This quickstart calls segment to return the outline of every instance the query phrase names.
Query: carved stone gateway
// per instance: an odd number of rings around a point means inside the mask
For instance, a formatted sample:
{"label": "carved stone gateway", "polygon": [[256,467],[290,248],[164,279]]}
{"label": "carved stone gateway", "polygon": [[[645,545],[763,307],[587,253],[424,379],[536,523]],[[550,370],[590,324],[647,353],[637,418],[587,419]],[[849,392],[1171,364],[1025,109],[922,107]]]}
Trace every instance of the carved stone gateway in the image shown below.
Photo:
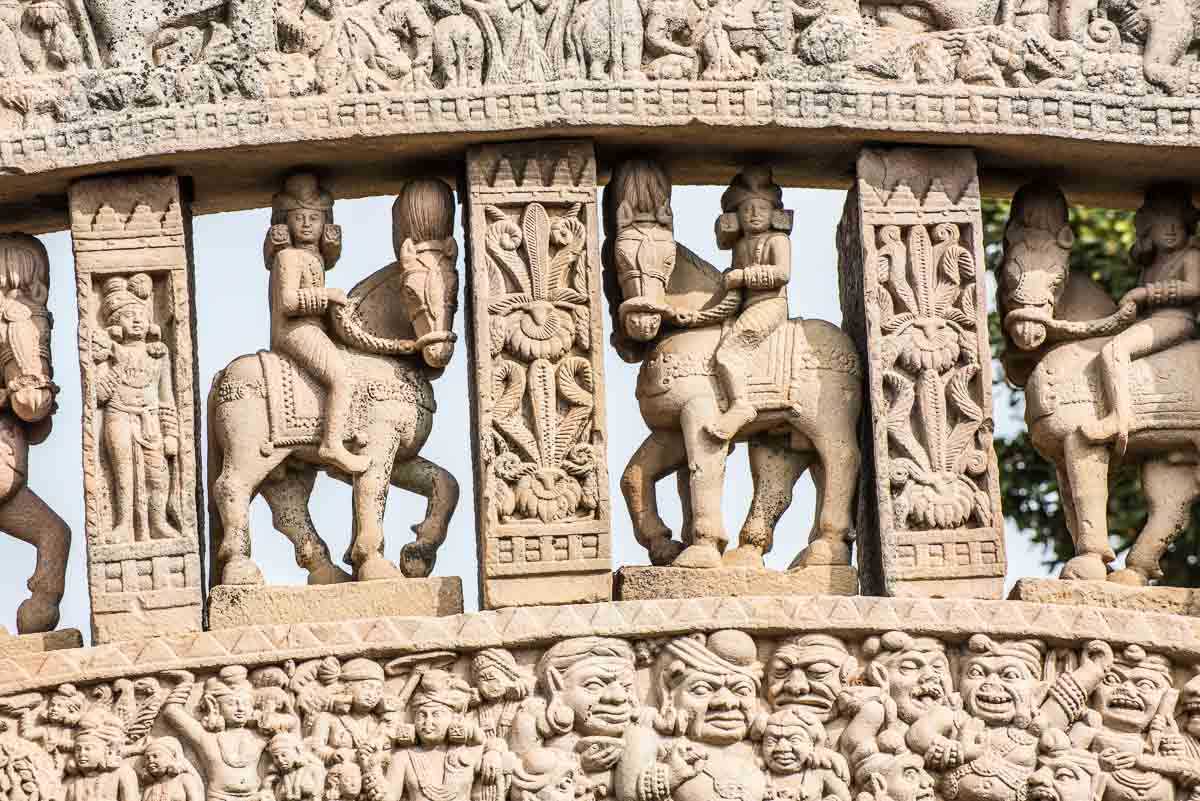
{"label": "carved stone gateway", "polygon": [[190,217],[176,176],[143,176],[90,179],[72,185],[70,196],[71,230],[76,258],[83,407],[85,520],[94,641],[130,640],[156,633],[194,631],[200,629],[203,597],[200,557],[201,501],[197,455],[199,432],[194,312],[191,289]]}
{"label": "carved stone gateway", "polygon": [[611,541],[606,448],[595,158],[590,142],[540,142],[479,147],[468,155],[469,257],[468,304],[481,602],[484,607],[590,601],[611,598]]}
{"label": "carved stone gateway", "polygon": [[859,344],[868,366],[869,413],[862,429],[867,468],[861,481],[859,522],[860,568],[864,592],[892,595],[958,595],[1000,597],[1006,566],[996,460],[992,447],[991,378],[979,195],[975,157],[970,150],[865,149],[858,159],[856,177],[838,233],[842,305],[846,325]]}

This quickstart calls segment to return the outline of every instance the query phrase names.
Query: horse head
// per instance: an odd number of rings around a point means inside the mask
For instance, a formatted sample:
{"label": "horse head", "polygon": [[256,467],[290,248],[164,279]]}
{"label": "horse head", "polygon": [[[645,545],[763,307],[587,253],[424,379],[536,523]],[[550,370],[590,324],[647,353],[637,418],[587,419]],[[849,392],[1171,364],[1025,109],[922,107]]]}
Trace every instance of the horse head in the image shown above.
{"label": "horse head", "polygon": [[48,434],[48,417],[53,411],[58,387],[53,383],[50,350],[51,316],[46,307],[49,281],[49,262],[45,247],[34,237],[23,235],[0,236],[0,365],[9,406],[20,419],[28,423],[47,422],[44,428]]}
{"label": "horse head", "polygon": [[673,233],[673,219],[671,209],[671,183],[664,170],[653,161],[635,160],[621,164],[615,171],[604,198],[607,267],[614,271],[621,297],[610,298],[610,302],[620,300],[615,322],[624,335],[637,342],[643,343],[654,339],[659,333],[667,287],[675,267],[677,249]]}
{"label": "horse head", "polygon": [[400,303],[412,326],[421,355],[429,367],[439,370],[447,365],[454,352],[456,338],[452,328],[457,309],[459,281],[457,269],[458,250],[453,233],[455,212],[453,192],[442,180],[422,179],[409,182],[401,191],[393,207],[393,237],[401,278]]}
{"label": "horse head", "polygon": [[1057,186],[1038,182],[1022,186],[1014,196],[1004,238],[1004,254],[999,276],[998,297],[1006,339],[1023,351],[1035,351],[1047,340],[1047,321],[1052,319],[1068,283],[1070,253],[1075,239],[1070,224],[1066,198]]}

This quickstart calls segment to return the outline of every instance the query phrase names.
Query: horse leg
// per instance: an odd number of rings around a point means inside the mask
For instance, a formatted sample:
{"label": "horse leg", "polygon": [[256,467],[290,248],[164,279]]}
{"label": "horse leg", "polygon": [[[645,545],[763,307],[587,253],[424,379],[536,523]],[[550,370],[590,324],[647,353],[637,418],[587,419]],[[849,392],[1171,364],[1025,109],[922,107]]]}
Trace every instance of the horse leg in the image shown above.
{"label": "horse leg", "polygon": [[750,442],[748,452],[750,468],[754,487],[750,510],[740,532],[738,546],[724,555],[722,562],[724,566],[764,568],[763,556],[772,549],[775,528],[779,520],[792,503],[794,485],[811,461],[808,455],[795,451],[778,438],[764,437]]}
{"label": "horse leg", "polygon": [[262,484],[259,490],[271,509],[273,526],[291,541],[294,547],[297,565],[308,572],[308,585],[322,585],[349,581],[353,578],[333,562],[328,546],[316,530],[310,514],[308,504],[316,479],[316,472],[310,469],[285,469],[281,478],[270,478]]}
{"label": "horse leg", "polygon": [[1146,461],[1142,467],[1142,485],[1145,491],[1149,508],[1149,517],[1128,555],[1125,568],[1108,575],[1108,580],[1134,586],[1145,586],[1150,579],[1163,577],[1160,561],[1167,547],[1189,524],[1191,506],[1200,494],[1196,463],[1174,463],[1166,459]]}
{"label": "horse leg", "polygon": [[[261,454],[255,441],[247,437],[234,437],[218,429],[209,436],[217,435],[224,443],[223,458],[219,473],[212,485],[212,499],[221,523],[222,534],[216,555],[216,564],[220,566],[220,579],[214,578],[213,584],[257,585],[264,582],[261,571],[251,558],[251,544],[249,528],[249,506],[261,483],[289,455],[285,449],[276,449],[267,456]],[[230,442],[239,443],[233,449],[227,447]],[[221,415],[217,414],[217,426],[221,424]]]}
{"label": "horse leg", "polygon": [[815,432],[807,431],[819,456],[819,464],[814,464],[812,470],[817,490],[817,504],[816,515],[808,546],[796,557],[788,569],[818,566],[849,565],[851,560],[850,546],[853,539],[854,502],[860,471],[861,457],[857,447],[847,447],[846,442],[853,442],[853,438],[845,436],[814,436]]}
{"label": "horse leg", "polygon": [[693,515],[691,528],[692,544],[685,548],[673,564],[678,567],[705,568],[719,567],[728,537],[724,529],[721,510],[725,465],[729,447],[727,442],[719,440],[707,434],[705,427],[711,424],[721,415],[714,396],[706,395],[689,400],[681,411],[681,425],[687,453]]}
{"label": "horse leg", "polygon": [[400,571],[407,577],[427,577],[432,573],[438,550],[445,541],[451,516],[457,505],[460,493],[458,483],[450,473],[436,464],[420,456],[396,460],[390,476],[391,484],[426,498],[427,502],[425,518],[411,527],[417,539],[403,546],[400,555]]}
{"label": "horse leg", "polygon": [[1060,578],[1078,580],[1105,580],[1107,573],[1106,565],[1115,559],[1115,554],[1108,543],[1107,510],[1110,451],[1104,444],[1092,444],[1077,430],[1068,435],[1064,443],[1063,460],[1068,480],[1067,485],[1075,512],[1076,527],[1071,533],[1074,541],[1076,554],[1063,568]]}
{"label": "horse leg", "polygon": [[17,629],[20,634],[47,632],[55,628],[59,620],[59,604],[64,593],[65,575],[72,534],[66,523],[39,497],[27,487],[23,487],[0,507],[0,530],[35,547],[37,554],[36,567],[27,584],[32,596],[20,605],[17,614]]}
{"label": "horse leg", "polygon": [[[670,565],[683,549],[682,544],[672,539],[671,531],[658,513],[656,483],[669,474],[682,468],[686,460],[686,452],[682,433],[674,431],[652,431],[632,456],[622,476],[620,484],[637,542],[648,551],[652,565]],[[681,499],[687,495],[681,480]]]}
{"label": "horse leg", "polygon": [[377,453],[368,470],[355,477],[353,481],[353,535],[347,559],[354,569],[355,578],[359,580],[371,580],[403,577],[401,570],[384,557],[383,519],[388,491],[392,459],[380,460]]}

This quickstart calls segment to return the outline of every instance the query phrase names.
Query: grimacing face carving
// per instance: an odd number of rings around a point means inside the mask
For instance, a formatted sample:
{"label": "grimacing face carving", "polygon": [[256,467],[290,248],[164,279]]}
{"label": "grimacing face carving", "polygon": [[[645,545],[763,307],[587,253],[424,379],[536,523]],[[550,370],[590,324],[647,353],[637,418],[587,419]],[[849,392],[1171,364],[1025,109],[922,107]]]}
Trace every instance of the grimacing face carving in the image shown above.
{"label": "grimacing face carving", "polygon": [[1023,716],[1027,721],[1032,709],[1033,695],[1037,682],[1036,678],[1024,662],[1015,656],[1002,654],[978,654],[970,657],[965,661],[959,677],[958,688],[962,696],[965,711],[993,726],[1012,724],[1017,718]]}
{"label": "grimacing face carving", "polygon": [[561,673],[562,685],[557,697],[574,712],[574,730],[581,735],[619,737],[633,720],[636,702],[635,680],[636,676],[634,665],[625,659],[593,656],[579,661]]}
{"label": "grimacing face carving", "polygon": [[846,668],[853,659],[842,643],[835,638],[824,635],[805,635],[784,642],[777,648],[768,665],[765,681],[766,697],[772,709],[777,710],[791,706],[800,706],[817,715],[826,724],[837,716],[836,702],[839,694],[843,691]]}
{"label": "grimacing face carving", "polygon": [[1104,727],[1122,732],[1146,732],[1170,685],[1167,677],[1155,669],[1139,666],[1129,666],[1118,663],[1111,666],[1094,692],[1095,707],[1099,710]]}
{"label": "grimacing face carving", "polygon": [[922,758],[912,753],[897,755],[882,778],[890,801],[934,801],[934,780],[924,767]]}
{"label": "grimacing face carving", "polygon": [[890,653],[882,652],[874,659],[882,668],[890,696],[896,705],[899,718],[906,723],[912,723],[931,708],[946,702],[949,676],[949,664],[943,645],[938,641],[931,638],[913,638],[903,650]]}
{"label": "grimacing face carving", "polygon": [[750,715],[756,696],[756,687],[750,678],[736,674],[715,675],[693,667],[677,679],[672,694],[672,703],[679,713],[687,716],[689,723],[686,734],[695,740],[719,745],[740,741],[746,736],[751,722]]}

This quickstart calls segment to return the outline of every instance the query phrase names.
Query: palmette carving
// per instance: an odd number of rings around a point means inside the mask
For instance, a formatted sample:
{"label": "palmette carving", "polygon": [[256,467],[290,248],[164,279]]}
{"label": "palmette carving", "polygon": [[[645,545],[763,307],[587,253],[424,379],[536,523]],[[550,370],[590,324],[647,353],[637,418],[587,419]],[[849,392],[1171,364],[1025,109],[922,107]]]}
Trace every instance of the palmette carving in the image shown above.
{"label": "palmette carving", "polygon": [[[392,210],[397,261],[371,275],[348,293],[325,285],[325,274],[341,253],[341,231],[333,222],[333,199],[310,173],[291,176],[275,199],[273,221],[263,248],[271,279],[272,350],[239,358],[215,377],[209,403],[211,418],[214,584],[261,584],[264,579],[251,557],[248,506],[260,492],[276,512],[276,522],[295,546],[297,563],[308,571],[310,583],[329,584],[351,579],[334,561],[306,511],[318,468],[354,485],[355,538],[346,555],[356,579],[430,575],[458,496],[457,483],[448,472],[418,455],[431,431],[435,405],[430,379],[439,376],[454,352],[453,319],[457,309],[457,246],[453,238],[454,207],[452,190],[439,180],[414,180],[403,188]],[[416,526],[417,540],[401,549],[399,567],[383,557],[383,514],[389,485],[414,491],[430,500],[424,520]]]}
{"label": "palmette carving", "polygon": [[[466,801],[471,798],[522,801],[685,801],[701,799],[801,801],[1005,801],[1030,798],[1040,801],[1169,801],[1187,796],[1200,782],[1200,763],[1194,750],[1194,673],[1162,653],[1097,641],[1067,646],[977,634],[965,643],[892,630],[858,639],[834,632],[775,638],[724,629],[663,639],[571,638],[537,648],[418,652],[396,657],[329,657],[248,668],[242,665],[30,692],[1,699],[0,790],[12,801],[198,801],[203,798],[225,801]],[[779,652],[803,655],[814,678],[844,655],[834,704],[811,703],[794,676],[789,704],[770,683]],[[502,699],[499,716],[477,711]],[[52,719],[57,735],[42,728]]]}
{"label": "palmette carving", "polygon": [[[473,412],[480,440],[476,445],[477,507],[484,606],[559,602],[608,598],[611,594],[609,512],[606,463],[595,202],[595,163],[589,142],[549,142],[489,146],[471,152],[468,162],[472,240],[469,294],[472,299]],[[548,595],[513,591],[517,586],[536,587],[538,576],[588,574],[587,581],[562,583],[550,577]]]}

